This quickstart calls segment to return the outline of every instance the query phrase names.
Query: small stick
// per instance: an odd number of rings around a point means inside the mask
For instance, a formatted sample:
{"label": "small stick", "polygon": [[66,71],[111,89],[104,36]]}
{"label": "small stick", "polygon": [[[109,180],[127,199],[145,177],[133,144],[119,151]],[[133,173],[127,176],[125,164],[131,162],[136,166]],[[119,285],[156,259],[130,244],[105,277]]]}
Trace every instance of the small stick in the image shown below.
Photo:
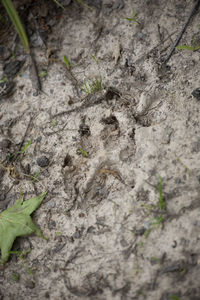
{"label": "small stick", "polygon": [[18,148],[18,150],[14,155],[11,160],[12,162],[16,161],[16,160],[18,157],[22,148],[23,144],[28,133],[28,131],[32,122],[32,121],[34,117],[30,117],[30,119],[25,132],[23,137]]}
{"label": "small stick", "polygon": [[30,64],[30,77],[32,81],[32,86],[34,90],[34,94],[32,95],[37,96],[38,96],[38,95],[41,90],[41,84],[38,76],[37,67],[32,53],[31,52],[29,56]]}
{"label": "small stick", "polygon": [[189,15],[187,20],[183,26],[183,27],[176,40],[171,48],[169,53],[166,59],[165,59],[164,63],[168,62],[172,55],[175,49],[182,37],[191,19],[195,12],[195,11],[198,7],[200,3],[200,0],[196,0],[196,1]]}

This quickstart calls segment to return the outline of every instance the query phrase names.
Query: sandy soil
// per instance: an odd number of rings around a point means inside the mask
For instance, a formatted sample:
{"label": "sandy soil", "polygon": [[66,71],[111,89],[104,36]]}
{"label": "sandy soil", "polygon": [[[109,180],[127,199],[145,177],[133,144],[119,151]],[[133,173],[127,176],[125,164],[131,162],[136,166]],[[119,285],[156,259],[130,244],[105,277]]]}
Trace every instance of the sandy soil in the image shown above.
{"label": "sandy soil", "polygon": [[[23,251],[30,250],[23,260],[14,254],[0,271],[0,299],[9,300],[58,299],[133,300],[200,300],[200,213],[199,209],[200,169],[199,101],[191,95],[192,91],[200,86],[200,72],[199,51],[176,50],[166,67],[162,64],[191,9],[193,2],[188,0],[163,1],[127,0],[123,8],[109,6],[110,1],[103,1],[102,8],[97,7],[100,1],[95,1],[93,10],[72,2],[64,11],[60,10],[60,17],[48,39],[47,48],[34,48],[35,57],[40,73],[45,70],[48,74],[41,78],[43,92],[34,97],[27,63],[23,67],[20,74],[15,78],[16,86],[15,92],[11,97],[0,100],[0,121],[1,161],[5,160],[9,152],[15,151],[24,137],[23,147],[31,138],[32,143],[21,158],[15,161],[14,166],[18,172],[16,178],[1,168],[0,190],[2,194],[0,204],[2,210],[14,203],[22,190],[26,199],[47,189],[48,195],[33,216],[34,220],[42,229],[48,241],[33,236],[17,239],[14,250]],[[180,43],[190,45],[195,33],[199,35],[199,13],[193,18]],[[71,80],[62,62],[48,63],[46,54],[55,51],[61,61],[66,54],[71,64],[71,72],[78,82]],[[125,20],[135,11],[137,12],[137,22]],[[91,85],[96,87],[101,85],[101,91],[93,91]],[[35,173],[38,179],[34,182],[29,177]],[[9,139],[11,143],[5,143],[5,139]]]}

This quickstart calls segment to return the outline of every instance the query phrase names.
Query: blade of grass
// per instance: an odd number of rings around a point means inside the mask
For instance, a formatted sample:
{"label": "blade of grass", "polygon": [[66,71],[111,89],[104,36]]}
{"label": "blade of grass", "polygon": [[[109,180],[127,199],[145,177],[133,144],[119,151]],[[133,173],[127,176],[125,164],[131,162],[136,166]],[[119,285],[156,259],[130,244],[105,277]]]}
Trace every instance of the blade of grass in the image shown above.
{"label": "blade of grass", "polygon": [[55,3],[63,9],[65,8],[61,5],[63,4],[60,4],[57,0],[53,0]]}
{"label": "blade of grass", "polygon": [[161,210],[165,210],[166,208],[165,201],[163,195],[163,187],[162,189],[163,185],[161,176],[158,176],[159,183],[158,185],[159,201],[159,205]]}
{"label": "blade of grass", "polygon": [[76,0],[78,3],[84,6],[92,11],[94,9],[92,7],[88,5],[82,0]]}
{"label": "blade of grass", "polygon": [[28,39],[24,29],[17,12],[11,0],[2,0],[2,4],[3,4],[12,22],[15,27],[16,31],[17,31],[22,42],[27,53],[30,54],[30,51]]}
{"label": "blade of grass", "polygon": [[70,64],[69,61],[65,55],[64,56],[64,60],[65,64],[68,69],[70,68]]}

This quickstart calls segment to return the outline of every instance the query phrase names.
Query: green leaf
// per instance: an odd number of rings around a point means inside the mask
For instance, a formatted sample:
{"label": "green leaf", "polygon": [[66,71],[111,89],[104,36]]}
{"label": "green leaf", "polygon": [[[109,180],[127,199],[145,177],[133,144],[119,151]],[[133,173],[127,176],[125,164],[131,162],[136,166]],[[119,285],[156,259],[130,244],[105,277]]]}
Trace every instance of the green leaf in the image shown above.
{"label": "green leaf", "polygon": [[68,69],[70,68],[70,64],[68,59],[64,54],[64,60],[65,64]]}
{"label": "green leaf", "polygon": [[88,158],[88,153],[84,150],[81,148],[80,149],[79,147],[78,152],[84,156],[84,157]]}
{"label": "green leaf", "polygon": [[2,4],[3,4],[14,26],[18,33],[26,51],[29,55],[30,51],[29,44],[27,36],[24,29],[17,12],[11,0],[2,0]]}
{"label": "green leaf", "polygon": [[8,260],[13,243],[17,236],[25,236],[34,233],[40,237],[45,238],[42,233],[39,227],[34,224],[30,216],[39,206],[45,197],[47,192],[43,192],[38,196],[32,198],[25,201],[23,201],[23,196],[15,202],[13,206],[3,211],[0,215],[0,239],[1,259],[1,263],[5,263]]}

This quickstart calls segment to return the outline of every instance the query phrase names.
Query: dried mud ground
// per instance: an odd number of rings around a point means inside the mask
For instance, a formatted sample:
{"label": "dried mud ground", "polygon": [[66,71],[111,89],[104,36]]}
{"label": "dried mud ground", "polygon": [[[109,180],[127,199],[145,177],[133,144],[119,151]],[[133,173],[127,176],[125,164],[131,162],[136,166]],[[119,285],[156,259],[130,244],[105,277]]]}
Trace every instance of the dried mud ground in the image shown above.
{"label": "dried mud ground", "polygon": [[[48,47],[56,49],[60,60],[66,54],[72,66],[71,71],[82,88],[76,88],[66,75],[65,67],[57,63],[47,65],[45,49],[34,50],[39,73],[47,69],[47,76],[41,78],[43,92],[34,97],[27,65],[16,79],[15,93],[9,98],[0,100],[1,161],[4,161],[9,151],[15,151],[25,136],[23,147],[32,138],[32,143],[21,158],[16,161],[14,166],[18,173],[16,180],[1,168],[1,210],[14,203],[22,191],[27,199],[47,189],[48,194],[42,204],[33,215],[33,219],[42,229],[48,241],[35,236],[20,238],[14,244],[14,250],[23,251],[30,250],[23,260],[14,254],[0,271],[0,299],[30,300],[35,299],[114,299],[195,300],[200,299],[200,201],[199,197],[200,183],[200,150],[199,117],[200,102],[191,95],[192,91],[200,86],[200,70],[199,51],[176,51],[165,68],[161,64],[191,10],[192,1],[138,1],[125,1],[125,8],[108,12],[79,6],[73,2],[66,8],[48,40]],[[199,35],[199,11],[193,18],[180,44],[191,44],[194,34]],[[88,95],[83,82],[92,84],[95,78],[102,79],[102,90]],[[139,24],[124,19],[131,16],[133,11],[137,12]],[[26,175],[38,174],[35,182]],[[161,208],[162,196],[166,207]],[[5,139],[9,139],[11,143],[5,143]],[[159,185],[162,190],[159,195]]]}

